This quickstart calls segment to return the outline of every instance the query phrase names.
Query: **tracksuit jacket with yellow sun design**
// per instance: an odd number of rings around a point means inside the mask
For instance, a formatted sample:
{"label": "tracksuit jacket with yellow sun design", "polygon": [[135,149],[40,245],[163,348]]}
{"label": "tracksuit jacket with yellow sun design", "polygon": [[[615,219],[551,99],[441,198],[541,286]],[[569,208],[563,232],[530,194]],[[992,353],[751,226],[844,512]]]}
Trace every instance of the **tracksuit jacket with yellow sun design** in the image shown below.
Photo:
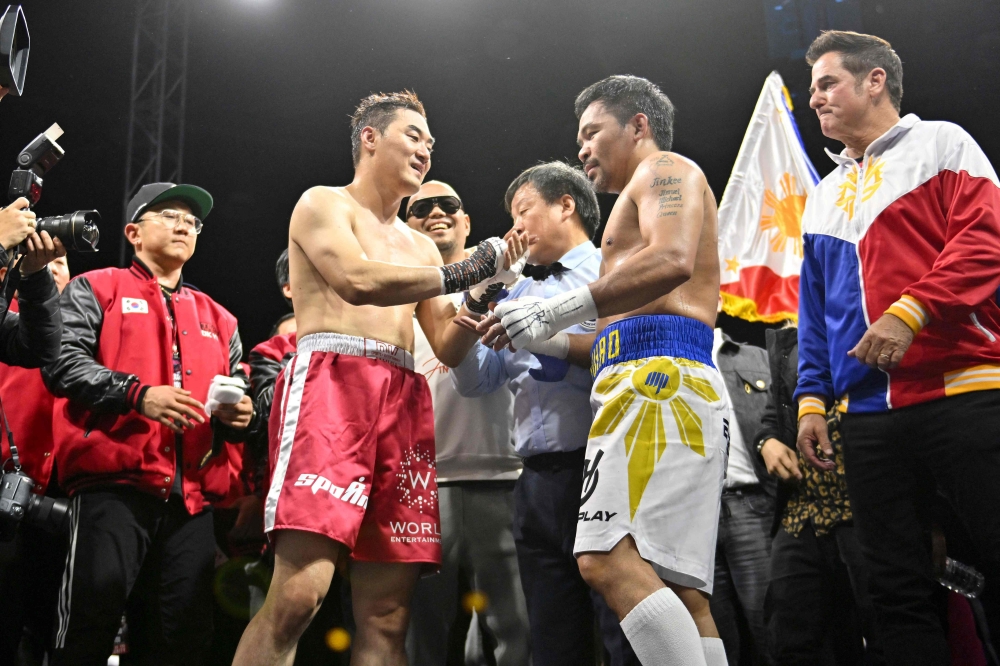
{"label": "tracksuit jacket with yellow sun design", "polygon": [[[799,378],[795,396],[803,413],[823,413],[834,398],[846,398],[848,413],[881,412],[967,392],[1000,388],[1000,188],[994,169],[976,142],[959,126],[945,122],[922,121],[910,113],[868,147],[860,163],[844,155],[827,154],[838,164],[809,197],[803,217],[804,255],[800,278],[799,336]],[[900,317],[917,334],[899,366],[888,372],[871,369],[846,354],[885,311]]]}

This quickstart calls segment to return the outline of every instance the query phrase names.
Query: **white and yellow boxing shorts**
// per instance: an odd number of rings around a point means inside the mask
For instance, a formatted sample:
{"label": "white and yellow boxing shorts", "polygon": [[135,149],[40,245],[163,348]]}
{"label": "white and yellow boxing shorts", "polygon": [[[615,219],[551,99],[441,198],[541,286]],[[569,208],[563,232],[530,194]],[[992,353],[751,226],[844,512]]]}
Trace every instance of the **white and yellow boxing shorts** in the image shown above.
{"label": "white and yellow boxing shorts", "polygon": [[629,317],[609,325],[596,339],[592,353],[592,372],[596,379],[590,396],[595,415],[589,437],[574,553],[609,551],[626,535],[632,535],[641,556],[650,563],[662,579],[708,593],[712,591],[720,504],[728,457],[730,405],[723,378],[712,363],[713,331],[708,325],[686,317],[667,315]]}

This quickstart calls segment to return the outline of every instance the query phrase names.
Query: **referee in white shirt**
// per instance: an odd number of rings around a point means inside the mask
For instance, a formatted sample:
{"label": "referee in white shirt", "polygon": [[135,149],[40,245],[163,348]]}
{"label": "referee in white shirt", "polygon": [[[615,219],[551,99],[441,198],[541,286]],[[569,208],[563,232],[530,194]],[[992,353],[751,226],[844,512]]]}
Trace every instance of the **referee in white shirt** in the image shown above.
{"label": "referee in white shirt", "polygon": [[[596,613],[612,665],[638,664],[614,614],[581,578],[573,550],[582,492],[586,445],[592,420],[590,358],[595,322],[591,321],[524,349],[496,351],[477,344],[451,375],[461,395],[484,396],[507,387],[514,397],[515,447],[525,466],[514,491],[514,536],[530,624],[533,666],[575,666],[594,662],[593,626]],[[522,280],[511,288],[509,298],[530,296],[546,298],[595,282],[602,258],[592,241],[600,222],[598,203],[589,180],[580,171],[560,162],[535,165],[516,178],[508,189],[505,200],[516,229],[528,232],[529,264]]]}

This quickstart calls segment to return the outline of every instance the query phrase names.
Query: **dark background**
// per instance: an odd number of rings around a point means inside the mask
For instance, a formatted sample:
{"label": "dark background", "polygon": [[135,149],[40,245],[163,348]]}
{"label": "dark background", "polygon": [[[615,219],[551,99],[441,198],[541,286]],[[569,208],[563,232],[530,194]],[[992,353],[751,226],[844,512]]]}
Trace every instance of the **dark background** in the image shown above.
{"label": "dark background", "polygon": [[[567,159],[576,164],[574,97],[584,86],[613,73],[633,73],[656,81],[677,105],[675,150],[699,162],[720,199],[766,74],[777,68],[793,94],[796,116],[807,148],[821,176],[832,168],[822,147],[840,148],[823,138],[808,104],[809,69],[800,58],[770,56],[765,16],[787,16],[794,2],[750,0],[541,0],[199,0],[192,6],[184,180],[207,188],[217,201],[185,276],[238,316],[246,349],[262,340],[285,307],[273,279],[273,263],[287,241],[287,221],[299,194],[311,185],[345,185],[352,176],[347,118],[359,99],[370,92],[413,88],[424,101],[437,143],[430,177],[452,183],[460,193],[473,220],[473,241],[505,231],[510,223],[501,203],[506,186],[522,169],[540,160]],[[63,126],[66,158],[46,179],[41,216],[95,207],[105,216],[100,254],[70,257],[73,274],[118,263],[135,2],[123,0],[31,1],[24,3],[32,44],[24,98],[5,98],[0,110],[0,180],[23,146],[54,121]],[[1000,98],[1000,3],[992,0],[853,0],[861,29],[888,39],[904,61],[904,111],[965,126],[996,164],[1000,157],[995,109]],[[752,336],[728,319],[723,325],[745,339]],[[614,199],[602,196],[605,214]]]}

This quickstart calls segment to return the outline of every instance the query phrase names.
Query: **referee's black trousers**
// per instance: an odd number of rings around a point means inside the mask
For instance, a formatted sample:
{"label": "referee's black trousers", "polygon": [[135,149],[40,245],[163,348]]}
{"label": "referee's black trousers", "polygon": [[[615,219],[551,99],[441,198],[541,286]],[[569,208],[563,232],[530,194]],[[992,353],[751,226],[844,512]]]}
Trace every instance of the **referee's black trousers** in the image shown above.
{"label": "referee's black trousers", "polygon": [[215,543],[211,510],[191,517],[185,509],[181,498],[175,495],[166,501],[128,487],[109,490],[82,492],[72,499],[70,540],[57,605],[53,666],[106,666],[123,614],[127,614],[129,663],[145,665],[202,664],[212,636],[212,580],[214,569]]}
{"label": "referee's black trousers", "polygon": [[970,536],[978,556],[974,564],[985,575],[986,584],[982,599],[994,645],[1000,638],[1000,461],[1000,389],[961,394],[904,408],[873,414],[846,414],[842,421],[846,477],[855,523],[855,530],[872,575],[872,600],[881,631],[886,662],[893,666],[946,666],[951,658],[934,598],[939,589],[932,570],[930,526],[932,505],[937,488],[948,499]]}
{"label": "referee's black trousers", "polygon": [[615,616],[602,597],[591,590],[583,579],[573,553],[583,480],[585,447],[575,451],[537,454],[524,459],[522,473],[515,484],[513,531],[521,581],[527,605],[533,666],[577,666],[594,663],[595,649],[594,631],[595,618],[612,666],[638,666],[638,662]]}

